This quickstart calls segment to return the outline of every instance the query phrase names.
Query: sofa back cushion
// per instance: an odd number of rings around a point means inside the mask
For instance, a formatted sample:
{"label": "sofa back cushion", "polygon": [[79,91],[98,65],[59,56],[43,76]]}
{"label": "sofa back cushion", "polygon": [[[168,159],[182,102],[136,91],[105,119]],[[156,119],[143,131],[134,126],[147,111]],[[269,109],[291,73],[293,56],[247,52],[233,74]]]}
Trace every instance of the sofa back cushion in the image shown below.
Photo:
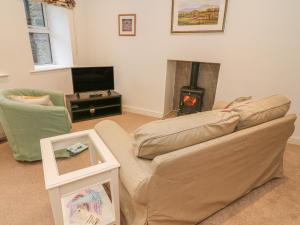
{"label": "sofa back cushion", "polygon": [[234,112],[208,111],[210,112],[204,112],[173,118],[171,119],[155,121],[147,124],[137,129],[134,135],[134,147],[136,156],[146,159],[152,159],[157,156],[163,154],[179,149],[197,144],[231,133],[235,130],[239,120],[239,114]]}
{"label": "sofa back cushion", "polygon": [[232,112],[237,112],[240,116],[240,120],[238,124],[238,130],[244,129],[276,119],[284,116],[288,111],[290,107],[290,101],[287,97],[279,95],[271,96],[259,99],[255,99],[243,102],[239,104],[234,104],[227,109]]}
{"label": "sofa back cushion", "polygon": [[225,109],[228,108],[233,107],[235,105],[248,101],[252,99],[252,96],[247,96],[249,97],[241,97],[237,98],[228,104],[224,107]]}

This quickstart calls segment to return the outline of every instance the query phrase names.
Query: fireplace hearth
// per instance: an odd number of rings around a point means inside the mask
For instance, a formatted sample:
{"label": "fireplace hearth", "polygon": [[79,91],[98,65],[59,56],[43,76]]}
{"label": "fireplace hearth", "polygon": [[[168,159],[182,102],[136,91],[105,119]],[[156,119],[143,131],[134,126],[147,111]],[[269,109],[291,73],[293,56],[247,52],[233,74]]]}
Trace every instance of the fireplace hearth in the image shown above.
{"label": "fireplace hearth", "polygon": [[189,86],[185,86],[180,89],[180,95],[179,108],[178,115],[181,115],[194,113],[199,112],[202,110],[203,104],[203,99],[205,91],[205,89],[197,86],[200,63],[198,62],[193,62],[192,65],[191,75],[190,80],[190,84]]}

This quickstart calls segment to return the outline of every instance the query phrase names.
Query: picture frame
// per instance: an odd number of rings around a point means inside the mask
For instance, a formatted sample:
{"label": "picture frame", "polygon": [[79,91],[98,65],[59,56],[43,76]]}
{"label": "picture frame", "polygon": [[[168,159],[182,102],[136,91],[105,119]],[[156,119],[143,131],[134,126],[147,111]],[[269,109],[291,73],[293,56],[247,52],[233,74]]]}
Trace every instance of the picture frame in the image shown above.
{"label": "picture frame", "polygon": [[228,1],[229,0],[172,0],[172,4],[171,33],[196,33],[219,32],[224,32]]}
{"label": "picture frame", "polygon": [[118,18],[119,32],[119,36],[136,36],[136,14],[119,14]]}

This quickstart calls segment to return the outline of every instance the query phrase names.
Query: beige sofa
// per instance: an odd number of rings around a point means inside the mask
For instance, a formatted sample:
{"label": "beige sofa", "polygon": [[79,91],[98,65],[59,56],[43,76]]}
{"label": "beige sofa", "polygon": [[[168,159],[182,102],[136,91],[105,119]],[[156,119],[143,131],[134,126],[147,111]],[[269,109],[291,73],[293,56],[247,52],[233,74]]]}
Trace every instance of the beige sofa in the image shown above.
{"label": "beige sofa", "polygon": [[[285,115],[288,110],[290,103],[288,99],[282,96],[272,96],[261,100],[251,100],[236,104],[231,104],[229,108],[213,112],[215,116],[209,119],[205,116],[205,120],[209,120],[209,127],[200,121],[195,120],[196,116],[202,117],[203,113],[148,124],[137,130],[134,138],[123,130],[119,125],[111,121],[104,121],[96,125],[96,130],[121,164],[120,175],[120,187],[121,209],[126,219],[127,225],[191,225],[196,224],[249,192],[274,178],[283,177],[283,156],[287,141],[294,130],[295,115]],[[225,112],[238,114],[238,120],[233,132],[208,140],[203,140],[199,143],[177,149],[173,146],[178,144],[176,140],[182,140],[182,132],[189,131],[194,128],[189,127],[184,131],[182,120],[186,125],[187,117],[194,122],[197,133],[187,133],[186,139],[202,134],[198,131],[204,127],[205,132],[214,133],[216,129],[221,132],[224,128],[224,116]],[[153,137],[158,148],[166,146],[170,147],[167,153],[160,154],[156,152],[152,159],[144,159],[141,151],[141,143],[148,145],[147,151],[153,147]],[[165,123],[170,124],[170,120],[176,125],[179,120],[181,130],[174,139],[164,139],[157,143],[158,138],[168,138],[172,135],[173,129],[164,130]],[[212,121],[221,114],[222,119],[217,122]],[[155,136],[155,126],[159,135]],[[214,125],[221,123],[220,127]],[[192,122],[186,126],[192,126]],[[226,122],[229,117],[225,117]],[[165,131],[166,135],[162,135]]]}

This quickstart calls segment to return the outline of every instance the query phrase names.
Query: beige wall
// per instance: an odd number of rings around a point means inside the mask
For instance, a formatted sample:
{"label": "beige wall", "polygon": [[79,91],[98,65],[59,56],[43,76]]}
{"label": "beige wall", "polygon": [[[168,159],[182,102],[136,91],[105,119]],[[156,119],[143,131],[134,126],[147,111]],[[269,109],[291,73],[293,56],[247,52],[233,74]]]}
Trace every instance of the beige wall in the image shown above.
{"label": "beige wall", "polygon": [[1,30],[0,41],[0,74],[8,74],[9,76],[0,78],[0,88],[14,88],[23,87],[44,89],[64,91],[68,93],[72,92],[72,87],[70,70],[58,70],[46,72],[34,73],[29,72],[34,70],[28,33],[23,5],[23,0],[0,0],[0,26]]}
{"label": "beige wall", "polygon": [[[142,111],[148,111],[158,115],[164,111],[164,93],[167,69],[167,60],[172,59],[221,63],[221,67],[217,92],[217,99],[229,100],[241,96],[255,95],[260,96],[282,93],[290,97],[293,101],[292,112],[296,112],[300,118],[300,90],[297,86],[300,82],[300,25],[299,0],[289,0],[285,1],[273,0],[229,1],[225,33],[187,34],[171,35],[170,29],[171,0],[151,0],[146,1],[128,0],[77,0],[77,6],[75,13],[79,57],[80,61],[92,65],[114,65],[116,69],[116,76],[117,88],[124,96],[124,102],[128,107]],[[118,13],[137,13],[137,37],[118,37]],[[300,137],[300,122],[296,122],[298,127],[295,135]]]}

